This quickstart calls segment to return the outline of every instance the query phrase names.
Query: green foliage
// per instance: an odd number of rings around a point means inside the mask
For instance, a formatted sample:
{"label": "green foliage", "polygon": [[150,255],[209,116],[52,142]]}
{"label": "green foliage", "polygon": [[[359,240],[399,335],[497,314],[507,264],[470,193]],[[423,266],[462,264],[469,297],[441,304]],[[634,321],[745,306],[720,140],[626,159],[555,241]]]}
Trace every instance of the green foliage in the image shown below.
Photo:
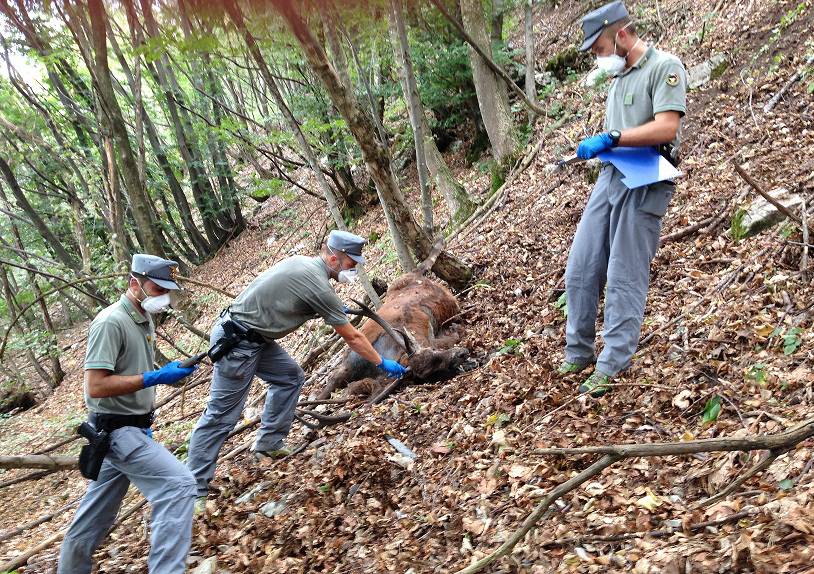
{"label": "green foliage", "polygon": [[521,354],[521,347],[523,340],[514,338],[510,338],[505,341],[503,346],[496,352],[496,355],[506,355],[508,354],[517,355]]}
{"label": "green foliage", "polygon": [[720,415],[722,409],[721,398],[717,395],[710,398],[706,403],[702,415],[702,425],[708,425],[714,423]]}
{"label": "green foliage", "polygon": [[733,216],[730,225],[729,233],[733,240],[737,242],[748,236],[748,231],[743,222],[747,212],[743,209],[738,209]]}
{"label": "green foliage", "polygon": [[467,45],[449,32],[438,34],[412,28],[410,41],[411,53],[418,84],[419,95],[425,107],[434,113],[430,114],[431,128],[455,128],[464,123],[467,118],[468,103],[476,98]]}
{"label": "green foliage", "polygon": [[591,56],[587,53],[578,51],[577,45],[572,45],[557,54],[546,62],[544,69],[553,75],[557,80],[564,81],[567,79],[571,81],[580,73],[590,70],[593,64]]}
{"label": "green foliage", "polygon": [[800,327],[792,327],[786,331],[786,332],[783,336],[783,351],[785,355],[792,355],[798,350],[802,343],[802,339],[801,335],[803,331]]}
{"label": "green foliage", "polygon": [[765,365],[761,363],[756,363],[758,364],[753,365],[747,369],[745,377],[748,381],[751,381],[759,385],[766,385],[768,373]]}
{"label": "green foliage", "polygon": [[567,318],[568,314],[567,293],[564,291],[558,298],[554,305],[557,310],[561,312],[564,318]]}
{"label": "green foliage", "polygon": [[486,428],[493,427],[497,429],[501,428],[507,425],[511,420],[511,415],[507,413],[501,412],[497,412],[489,415],[485,423]]}

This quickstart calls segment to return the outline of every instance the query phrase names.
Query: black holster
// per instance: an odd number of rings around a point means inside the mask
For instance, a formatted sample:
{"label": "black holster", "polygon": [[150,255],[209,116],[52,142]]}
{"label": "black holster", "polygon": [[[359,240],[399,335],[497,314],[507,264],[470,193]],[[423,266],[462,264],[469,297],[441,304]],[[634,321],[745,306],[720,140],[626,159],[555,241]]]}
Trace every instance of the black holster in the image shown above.
{"label": "black holster", "polygon": [[226,355],[243,340],[247,340],[254,343],[262,344],[266,342],[261,335],[246,325],[239,321],[230,318],[224,321],[221,325],[224,331],[224,336],[217,340],[208,353],[210,360],[214,363]]}
{"label": "black holster", "polygon": [[79,458],[79,465],[82,476],[91,480],[97,480],[104,459],[110,448],[110,433],[105,430],[98,431],[87,422],[83,422],[77,429],[77,433],[87,439],[89,443],[82,447]]}

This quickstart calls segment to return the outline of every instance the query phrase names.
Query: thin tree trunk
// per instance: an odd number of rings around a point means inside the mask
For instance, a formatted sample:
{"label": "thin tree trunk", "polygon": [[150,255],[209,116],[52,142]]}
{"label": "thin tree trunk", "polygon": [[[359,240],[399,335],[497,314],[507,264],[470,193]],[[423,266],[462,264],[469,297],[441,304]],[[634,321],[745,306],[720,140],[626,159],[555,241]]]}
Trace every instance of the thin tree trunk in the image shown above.
{"label": "thin tree trunk", "polygon": [[[537,101],[535,73],[535,41],[533,25],[533,4],[534,0],[526,0],[524,6],[524,28],[525,50],[525,62],[526,66],[525,75],[525,90],[528,98],[531,103],[536,105]],[[529,111],[529,126],[534,125],[535,116],[534,112]]]}
{"label": "thin tree trunk", "polygon": [[130,143],[124,119],[113,89],[107,58],[106,23],[107,17],[101,0],[88,0],[88,6],[95,57],[94,77],[103,110],[110,120],[112,135],[118,149],[118,154],[121,164],[123,178],[137,228],[144,238],[144,248],[154,255],[165,256],[164,251],[151,209],[150,200],[140,182],[138,168]]}
{"label": "thin tree trunk", "polygon": [[[273,0],[273,4],[286,20],[300,44],[311,67],[324,84],[334,104],[340,112],[361,148],[364,159],[372,178],[376,182],[384,204],[391,208],[394,221],[418,260],[424,260],[431,250],[431,240],[420,229],[406,205],[402,194],[390,168],[390,153],[373,135],[374,129],[373,124],[346,91],[329,63],[325,52],[317,42],[295,8],[292,0]],[[457,288],[467,283],[472,271],[462,262],[444,251],[439,257],[433,269],[438,276]]]}
{"label": "thin tree trunk", "polygon": [[424,114],[423,108],[420,101],[412,64],[406,30],[403,15],[403,7],[400,0],[390,0],[391,16],[391,31],[395,37],[394,47],[403,69],[404,96],[408,104],[408,108],[413,134],[416,153],[416,162],[421,198],[424,232],[430,237],[434,236],[433,213],[432,199],[429,191],[425,144],[424,121],[422,121]]}
{"label": "thin tree trunk", "polygon": [[[514,156],[518,146],[506,86],[476,51],[470,46],[469,51],[474,81],[481,114],[492,148],[493,157],[504,168],[504,164]],[[482,5],[479,0],[460,0],[463,25],[467,33],[486,54],[492,54],[490,41],[486,28]]]}
{"label": "thin tree trunk", "polygon": [[[404,271],[412,271],[415,267],[415,262],[397,224],[389,206],[383,198],[382,192],[378,187],[378,182],[374,181],[397,255],[401,266]],[[364,85],[370,106],[371,115],[374,121],[381,145],[388,147],[388,137],[382,122],[382,118],[370,85],[365,74],[364,68],[359,60],[356,48],[350,37],[345,33],[351,51],[358,74]],[[389,157],[392,180],[397,181],[391,157]],[[352,99],[353,93],[349,92]]]}
{"label": "thin tree trunk", "polygon": [[[343,230],[347,229],[338,207],[335,196],[323,174],[313,150],[283,97],[267,64],[261,53],[255,38],[248,29],[242,13],[236,2],[232,0],[225,0],[225,7],[236,28],[243,37],[252,56],[259,68],[260,72],[278,107],[283,114],[289,128],[293,132],[324,195],[331,215],[338,229]],[[380,307],[381,301],[363,271],[362,283],[371,300],[376,307]]]}
{"label": "thin tree trunk", "polygon": [[[7,273],[5,266],[0,265],[0,282],[2,282],[3,290],[7,305],[10,324],[15,324],[14,330],[23,337],[27,334],[18,320],[18,307],[14,295],[15,290],[12,286]],[[52,376],[47,370],[43,368],[30,348],[26,346],[24,352],[29,362],[37,373],[44,384],[50,389],[52,382]]]}

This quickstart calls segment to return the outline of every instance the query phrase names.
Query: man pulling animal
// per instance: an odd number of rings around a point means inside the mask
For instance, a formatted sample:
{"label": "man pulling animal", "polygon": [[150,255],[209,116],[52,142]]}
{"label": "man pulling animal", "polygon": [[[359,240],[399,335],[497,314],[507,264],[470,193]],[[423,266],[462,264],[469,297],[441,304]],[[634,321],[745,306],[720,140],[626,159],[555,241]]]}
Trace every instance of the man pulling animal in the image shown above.
{"label": "man pulling animal", "polygon": [[[630,189],[622,182],[622,173],[610,164],[604,164],[578,226],[570,252],[565,275],[568,309],[565,360],[558,370],[562,374],[578,373],[596,362],[596,368],[578,389],[598,397],[608,391],[612,378],[628,367],[638,344],[649,282],[649,267],[658,247],[662,220],[674,191],[674,183],[667,181]],[[589,13],[581,21],[585,38],[580,50],[590,50],[596,57],[598,67],[613,77],[607,96],[604,132],[584,139],[578,146],[577,156],[586,160],[616,146],[659,147],[664,155],[674,159],[679,140],[681,121],[686,112],[686,72],[677,57],[647,45],[638,37],[635,25],[621,1],[615,1]],[[595,356],[596,319],[599,298],[606,287],[604,318],[604,347],[599,357]]]}
{"label": "man pulling animal", "polygon": [[89,413],[89,426],[83,425],[83,435],[91,437],[91,444],[83,448],[79,463],[84,476],[92,479],[62,543],[57,574],[89,574],[92,568],[91,557],[110,529],[130,484],[135,485],[152,506],[151,541],[148,568],[151,573],[180,574],[186,571],[186,559],[191,543],[192,518],[195,495],[195,481],[189,470],[161,445],[153,441],[151,431],[156,384],[175,384],[193,372],[195,368],[181,368],[178,362],[172,362],[158,370],[153,370],[155,333],[151,314],[159,312],[169,304],[169,291],[180,289],[173,276],[178,264],[152,255],[136,254],[132,259],[129,288],[119,301],[100,312],[90,326],[85,363],[84,394]]}
{"label": "man pulling animal", "polygon": [[211,334],[212,346],[230,333],[239,333],[240,341],[230,352],[215,362],[209,399],[205,410],[193,431],[189,447],[188,466],[196,478],[199,500],[207,496],[209,483],[214,475],[217,456],[228,434],[239,420],[255,374],[269,386],[253,451],[257,458],[286,456],[290,452],[284,441],[290,430],[300,390],[304,382],[304,372],[276,341],[297,329],[308,320],[319,316],[341,336],[352,350],[390,376],[401,377],[406,371],[398,362],[380,356],[363,334],[350,324],[342,304],[329,281],[350,282],[355,279],[357,265],[363,265],[362,247],[366,242],[362,237],[343,231],[332,231],[317,257],[292,256],[271,267],[249,284],[216,321]]}

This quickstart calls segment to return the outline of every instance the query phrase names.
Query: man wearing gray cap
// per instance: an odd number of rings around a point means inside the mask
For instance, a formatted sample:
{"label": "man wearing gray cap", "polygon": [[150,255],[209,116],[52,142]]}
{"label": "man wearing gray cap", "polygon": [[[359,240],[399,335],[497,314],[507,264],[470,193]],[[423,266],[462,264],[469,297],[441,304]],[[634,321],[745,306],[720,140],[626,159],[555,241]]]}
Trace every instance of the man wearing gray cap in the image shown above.
{"label": "man wearing gray cap", "polygon": [[[597,367],[578,389],[597,397],[606,392],[613,377],[628,367],[638,344],[649,282],[649,268],[658,246],[662,220],[674,190],[674,182],[664,181],[628,190],[621,180],[623,176],[612,164],[604,163],[577,229],[569,256],[565,277],[568,308],[565,360],[558,370],[562,374],[580,372],[595,362]],[[675,56],[648,46],[638,37],[635,25],[621,1],[614,1],[591,12],[582,19],[584,38],[581,50],[590,50],[596,57],[597,65],[612,78],[607,98],[604,132],[584,139],[578,146],[577,155],[586,161],[613,147],[657,147],[662,155],[675,164],[681,121],[686,112],[686,75],[683,65]],[[605,286],[604,347],[599,357],[595,356],[596,319],[599,298]]]}
{"label": "man wearing gray cap", "polygon": [[176,383],[193,372],[195,368],[181,368],[177,360],[154,371],[154,326],[151,315],[169,305],[169,291],[180,289],[175,280],[177,263],[151,255],[137,254],[133,256],[128,289],[119,301],[100,312],[90,326],[85,362],[84,392],[89,414],[89,434],[99,440],[96,447],[86,446],[80,458],[80,466],[84,475],[92,479],[62,543],[57,573],[62,574],[88,574],[92,570],[91,556],[111,528],[130,483],[134,484],[152,506],[151,545],[148,563],[149,571],[155,573],[182,574],[186,568],[186,558],[191,542],[192,513],[195,497],[195,481],[188,469],[160,444],[153,441],[151,431],[156,385]]}
{"label": "man wearing gray cap", "polygon": [[276,341],[298,328],[308,320],[319,316],[345,340],[350,348],[391,376],[401,376],[406,371],[398,362],[381,357],[363,334],[349,323],[344,307],[329,281],[350,282],[355,279],[357,265],[365,264],[362,249],[366,240],[347,231],[331,231],[318,257],[292,256],[274,265],[249,284],[221,315],[214,325],[211,336],[213,346],[231,332],[240,333],[240,343],[215,363],[209,400],[205,411],[195,427],[190,441],[188,465],[197,480],[199,497],[205,497],[214,474],[217,456],[227,436],[239,419],[255,375],[268,385],[264,409],[253,450],[257,458],[286,456],[290,452],[283,442],[290,430],[299,393],[304,381],[303,370]]}

